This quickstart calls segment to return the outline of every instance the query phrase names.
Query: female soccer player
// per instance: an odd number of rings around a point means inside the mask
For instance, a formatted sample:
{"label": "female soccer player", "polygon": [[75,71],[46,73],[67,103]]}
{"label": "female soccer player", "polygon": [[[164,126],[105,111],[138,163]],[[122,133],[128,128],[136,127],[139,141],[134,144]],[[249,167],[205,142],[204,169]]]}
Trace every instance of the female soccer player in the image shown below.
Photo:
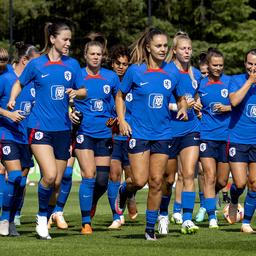
{"label": "female soccer player", "polygon": [[[170,166],[174,166],[178,155],[180,156],[181,168],[181,173],[183,180],[183,190],[181,200],[181,207],[183,210],[183,223],[180,231],[184,234],[197,232],[198,228],[192,221],[192,216],[195,200],[194,174],[199,154],[199,121],[195,110],[199,111],[201,106],[197,102],[195,98],[201,76],[200,72],[198,70],[191,66],[190,62],[192,54],[192,44],[191,40],[185,32],[178,32],[173,39],[173,44],[169,55],[166,61],[171,61],[166,69],[169,74],[175,74],[180,80],[179,86],[181,90],[183,90],[185,96],[189,107],[188,112],[188,122],[183,122],[175,118],[172,123],[174,139],[172,145],[172,150],[170,151],[169,160],[173,162]],[[160,213],[159,221],[163,223],[159,223],[160,230],[166,230],[168,233],[168,215],[167,215],[170,196],[165,195],[166,197],[162,199],[161,208],[165,214]],[[173,169],[167,169],[167,180],[169,175],[173,176],[172,171]],[[174,111],[172,115],[176,115]]]}
{"label": "female soccer player", "polygon": [[216,206],[216,194],[215,187],[218,182],[217,179],[218,175],[216,174],[220,172],[222,177],[226,176],[225,180],[228,180],[229,172],[229,166],[227,154],[228,127],[230,120],[231,107],[228,95],[228,88],[230,80],[230,76],[223,75],[224,63],[224,56],[219,50],[210,48],[206,56],[209,75],[201,81],[198,92],[203,108],[201,109],[202,117],[200,127],[200,161],[201,161],[204,173],[204,205],[208,214],[209,224],[209,228],[213,229],[217,229],[218,227],[217,219],[215,214]]}
{"label": "female soccer player", "polygon": [[[172,134],[171,117],[169,110],[169,102],[174,90],[177,97],[182,95],[176,89],[177,81],[175,77],[165,71],[165,65],[164,61],[168,50],[168,38],[166,34],[160,30],[153,28],[146,31],[137,41],[132,52],[131,62],[135,63],[127,70],[116,98],[116,108],[120,125],[120,130],[123,135],[130,136],[129,143],[129,157],[132,173],[132,180],[125,182],[120,186],[118,196],[116,202],[116,211],[122,214],[127,196],[142,188],[148,181],[149,187],[146,216],[146,223],[145,238],[148,240],[156,240],[154,228],[157,218],[162,195],[161,188],[164,173],[167,163]],[[124,96],[132,90],[133,98],[131,109],[132,113],[129,125],[125,119]],[[187,117],[186,110],[187,105],[184,98],[180,97],[180,108],[175,118],[179,119],[183,119]]]}
{"label": "female soccer player", "polygon": [[1,138],[2,160],[8,173],[8,179],[6,184],[5,184],[3,196],[3,208],[0,225],[0,234],[2,235],[19,236],[14,224],[14,217],[16,212],[22,203],[24,191],[26,183],[26,178],[29,168],[33,166],[32,155],[29,149],[27,130],[27,119],[34,101],[35,91],[33,83],[26,87],[17,99],[16,108],[12,111],[8,111],[6,108],[10,95],[12,87],[15,82],[21,74],[31,57],[32,56],[31,51],[34,46],[26,45],[22,42],[16,43],[17,55],[14,64],[14,69],[10,68],[1,76],[0,91],[1,105],[0,112],[1,116],[0,136]]}
{"label": "female soccer player", "polygon": [[47,224],[47,210],[50,198],[58,192],[63,173],[67,164],[67,160],[70,156],[69,150],[70,144],[70,130],[71,126],[69,118],[68,109],[69,99],[77,98],[82,99],[86,97],[86,91],[78,62],[72,58],[63,55],[63,52],[70,47],[71,35],[71,28],[65,24],[60,22],[46,24],[45,29],[45,47],[43,51],[45,54],[29,62],[19,79],[13,87],[10,99],[8,104],[9,108],[13,109],[15,105],[15,100],[17,96],[21,91],[23,86],[28,85],[32,80],[35,84],[35,90],[36,94],[35,103],[29,118],[28,126],[30,129],[30,141],[32,151],[39,165],[42,175],[38,188],[39,210],[37,216],[36,232],[41,239],[50,239]]}
{"label": "female soccer player", "polygon": [[106,192],[110,168],[110,158],[112,151],[112,136],[111,129],[106,126],[106,121],[112,116],[113,102],[113,98],[116,94],[119,83],[119,79],[115,72],[106,69],[101,67],[101,63],[103,55],[103,45],[97,41],[90,41],[85,45],[84,52],[84,57],[86,61],[86,67],[81,70],[88,89],[88,97],[84,100],[75,100],[75,109],[83,114],[83,119],[77,133],[75,147],[75,152],[80,166],[82,178],[80,186],[79,195],[82,220],[82,225],[81,234],[92,234],[91,219],[90,214],[94,215],[96,205],[100,197]]}
{"label": "female soccer player", "polygon": [[248,181],[248,189],[244,207],[244,217],[241,228],[241,231],[247,233],[253,233],[254,231],[251,226],[250,223],[256,207],[256,181],[255,183],[256,159],[255,151],[256,139],[255,133],[256,125],[255,126],[256,108],[256,49],[251,49],[246,53],[245,60],[245,67],[246,71],[244,74],[236,75],[232,77],[229,89],[229,98],[232,105],[231,119],[229,127],[230,131],[230,139],[229,158],[233,180],[235,187],[236,193],[233,192],[229,209],[229,217],[232,223],[236,222],[238,199],[242,192]]}

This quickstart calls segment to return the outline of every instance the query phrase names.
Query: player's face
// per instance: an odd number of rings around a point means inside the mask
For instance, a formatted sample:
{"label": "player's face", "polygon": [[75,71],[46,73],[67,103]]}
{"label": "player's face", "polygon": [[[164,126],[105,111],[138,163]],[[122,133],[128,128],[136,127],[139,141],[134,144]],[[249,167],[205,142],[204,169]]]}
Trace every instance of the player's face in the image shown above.
{"label": "player's face", "polygon": [[192,54],[192,45],[190,40],[184,39],[180,39],[177,44],[177,46],[175,50],[174,48],[174,52],[176,56],[176,58],[177,60],[182,63],[186,63],[190,62],[190,61]]}
{"label": "player's face", "polygon": [[163,61],[165,60],[168,49],[168,43],[167,36],[165,35],[155,35],[147,47],[147,49],[151,56],[153,60],[157,62],[159,61]]}
{"label": "player's face", "polygon": [[218,57],[212,56],[209,62],[208,68],[210,76],[211,74],[214,77],[220,77],[223,72],[224,66],[224,61],[223,57]]}
{"label": "player's face", "polygon": [[120,77],[124,76],[125,73],[128,67],[128,60],[127,56],[121,56],[118,58],[114,61],[113,61],[112,65],[113,69],[117,74]]}
{"label": "player's face", "polygon": [[97,68],[101,66],[102,58],[103,57],[102,48],[100,46],[92,45],[94,46],[90,46],[84,56],[88,67]]}
{"label": "player's face", "polygon": [[208,65],[206,64],[202,64],[204,65],[200,65],[199,67],[202,77],[204,77],[208,76]]}
{"label": "player's face", "polygon": [[247,56],[247,61],[245,62],[245,66],[246,70],[249,75],[253,73],[256,73],[256,55],[254,55],[250,53]]}
{"label": "player's face", "polygon": [[53,46],[56,50],[58,52],[61,54],[68,52],[71,45],[71,31],[69,30],[61,30],[57,36],[55,37],[51,36],[50,39],[53,45]]}

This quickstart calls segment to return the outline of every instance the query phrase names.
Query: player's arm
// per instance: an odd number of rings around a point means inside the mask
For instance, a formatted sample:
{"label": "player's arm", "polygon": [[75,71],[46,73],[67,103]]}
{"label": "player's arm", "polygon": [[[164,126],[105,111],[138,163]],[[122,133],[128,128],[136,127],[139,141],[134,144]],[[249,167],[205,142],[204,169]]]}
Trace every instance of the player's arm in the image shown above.
{"label": "player's arm", "polygon": [[8,108],[12,110],[13,109],[14,109],[16,103],[16,99],[17,97],[20,93],[22,89],[22,88],[21,84],[19,80],[17,80],[14,84],[12,88],[8,104],[7,105]]}

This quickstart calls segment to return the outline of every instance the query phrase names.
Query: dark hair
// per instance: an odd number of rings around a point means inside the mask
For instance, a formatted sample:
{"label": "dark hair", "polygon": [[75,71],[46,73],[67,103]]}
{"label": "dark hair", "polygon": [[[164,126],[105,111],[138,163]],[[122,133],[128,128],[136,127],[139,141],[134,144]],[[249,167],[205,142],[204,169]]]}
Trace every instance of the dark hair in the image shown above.
{"label": "dark hair", "polygon": [[112,63],[118,59],[119,58],[125,56],[126,56],[129,62],[130,59],[129,52],[128,48],[124,45],[118,44],[120,45],[116,45],[111,48],[110,54],[110,58]]}
{"label": "dark hair", "polygon": [[8,51],[4,48],[0,48],[0,64],[5,65],[8,63],[9,57]]}
{"label": "dark hair", "polygon": [[207,52],[206,59],[208,65],[212,57],[222,57],[224,60],[224,56],[223,53],[216,48],[209,48]]}
{"label": "dark hair", "polygon": [[254,49],[250,49],[245,55],[245,62],[247,62],[247,58],[249,54],[256,55],[256,48],[252,48]]}
{"label": "dark hair", "polygon": [[33,53],[34,52],[38,52],[38,49],[34,46],[29,44],[25,44],[22,40],[21,42],[16,42],[15,44],[16,52],[14,58],[13,63],[19,63],[20,59],[23,57],[25,57],[29,59],[32,57]]}
{"label": "dark hair", "polygon": [[146,47],[152,40],[154,36],[159,35],[165,35],[168,39],[168,35],[163,31],[157,28],[147,28],[144,32],[136,41],[130,48],[131,48],[131,63],[141,64],[145,61],[148,65],[149,53],[146,48]]}
{"label": "dark hair", "polygon": [[198,62],[199,66],[207,64],[207,59],[206,61],[207,53],[205,52],[201,52],[199,56],[199,58]]}
{"label": "dark hair", "polygon": [[71,28],[66,24],[62,22],[57,22],[53,23],[46,23],[45,27],[44,27],[45,45],[41,53],[47,53],[51,47],[51,45],[50,36],[51,36],[55,37],[61,33],[59,32],[63,30],[67,30],[71,31]]}

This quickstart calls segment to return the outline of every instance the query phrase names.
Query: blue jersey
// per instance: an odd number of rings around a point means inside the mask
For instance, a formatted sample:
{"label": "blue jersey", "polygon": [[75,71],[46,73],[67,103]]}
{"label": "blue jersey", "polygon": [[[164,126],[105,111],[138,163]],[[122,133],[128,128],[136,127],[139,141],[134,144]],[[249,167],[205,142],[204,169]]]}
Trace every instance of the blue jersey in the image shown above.
{"label": "blue jersey", "polygon": [[[232,108],[230,124],[229,127],[230,131],[230,142],[234,143],[245,144],[256,144],[256,132],[255,134],[256,128],[256,84],[253,84],[245,96],[241,103],[236,106]],[[241,74],[232,76],[230,83],[229,92],[230,93],[238,91],[244,84],[248,78],[248,74]]]}
{"label": "blue jersey", "polygon": [[67,56],[62,56],[61,61],[57,62],[51,62],[48,57],[48,55],[43,55],[30,61],[19,78],[20,82],[23,86],[28,85],[33,80],[36,94],[35,99],[35,104],[32,110],[27,127],[43,130],[41,131],[61,131],[70,130],[71,126],[71,123],[69,119],[68,110],[69,98],[67,93],[64,92],[69,88],[77,89],[84,87],[84,83],[81,72],[81,68],[76,60]]}
{"label": "blue jersey", "polygon": [[[6,117],[0,117],[0,139],[5,140],[12,141],[23,144],[28,144],[27,124],[29,115],[33,104],[35,95],[35,91],[32,83],[30,83],[20,94],[17,98],[15,107],[13,111],[20,110],[20,114],[24,115],[26,118],[22,121],[18,123],[14,122],[10,119]],[[8,72],[6,72],[0,76],[0,108],[6,109],[10,96],[12,87],[15,82],[18,78],[14,72],[12,68],[9,68]]]}
{"label": "blue jersey", "polygon": [[106,68],[101,68],[98,74],[94,76],[88,74],[85,68],[83,68],[82,71],[84,81],[86,85],[87,91],[87,98],[84,100],[75,100],[75,106],[77,110],[83,112],[83,120],[79,128],[78,133],[83,134],[95,138],[111,138],[112,136],[111,129],[106,126],[106,122],[113,114],[113,110],[114,98],[117,92],[117,88],[119,87],[119,79],[116,73],[110,70],[104,69]]}
{"label": "blue jersey", "polygon": [[204,140],[228,141],[228,127],[229,125],[231,112],[219,112],[215,110],[214,105],[220,103],[226,105],[230,105],[229,96],[228,98],[229,90],[228,92],[230,79],[231,77],[223,74],[218,81],[209,81],[208,76],[201,81],[198,93],[200,97],[203,107],[201,111],[202,113],[202,117],[200,125],[200,138]]}
{"label": "blue jersey", "polygon": [[133,99],[131,106],[131,116],[130,123],[132,130],[132,137],[136,139],[155,140],[167,140],[172,138],[171,115],[169,109],[170,98],[173,92],[179,96],[181,95],[176,90],[176,86],[178,82],[176,76],[167,74],[164,70],[165,63],[161,69],[147,69],[146,64],[137,65],[135,64],[130,66],[126,72],[120,87],[121,91],[126,94],[132,90]]}
{"label": "blue jersey", "polygon": [[[170,74],[175,74],[179,81],[178,86],[178,87],[182,95],[186,97],[187,100],[193,99],[195,95],[197,92],[199,84],[201,79],[201,75],[200,71],[193,67],[192,66],[192,70],[194,75],[194,79],[193,82],[188,72],[180,71],[177,67],[174,62],[171,62],[166,66],[165,71],[166,71]],[[199,121],[195,113],[193,107],[192,109],[188,109],[187,113],[188,115],[188,121],[184,121],[176,119],[176,117],[177,113],[172,111],[171,112],[173,121],[172,122],[173,132],[174,130],[173,137],[185,136],[183,135],[185,135],[192,132],[199,132]]]}

